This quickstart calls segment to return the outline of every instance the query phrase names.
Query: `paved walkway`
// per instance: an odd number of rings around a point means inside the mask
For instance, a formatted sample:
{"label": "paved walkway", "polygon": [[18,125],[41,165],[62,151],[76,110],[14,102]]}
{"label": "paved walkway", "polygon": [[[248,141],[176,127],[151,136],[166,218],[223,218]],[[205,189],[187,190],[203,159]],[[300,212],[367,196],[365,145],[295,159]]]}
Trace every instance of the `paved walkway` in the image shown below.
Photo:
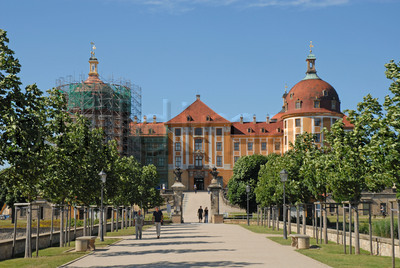
{"label": "paved walkway", "polygon": [[249,231],[237,225],[225,224],[194,224],[181,224],[162,226],[161,239],[156,239],[154,227],[145,231],[143,240],[136,240],[132,237],[128,237],[124,240],[105,249],[98,249],[93,253],[73,263],[68,267],[187,267],[308,267],[329,267],[295,251],[289,246],[282,246],[266,238],[264,234],[257,234]]}

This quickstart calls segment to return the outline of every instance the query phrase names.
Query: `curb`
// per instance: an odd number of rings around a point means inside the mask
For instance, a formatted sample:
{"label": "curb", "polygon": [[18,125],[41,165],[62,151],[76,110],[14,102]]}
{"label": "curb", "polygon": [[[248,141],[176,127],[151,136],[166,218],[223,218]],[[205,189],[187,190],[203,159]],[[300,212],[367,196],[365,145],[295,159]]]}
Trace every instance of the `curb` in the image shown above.
{"label": "curb", "polygon": [[[57,268],[61,268],[66,267],[71,264],[80,260],[95,253],[95,251],[93,251],[89,253],[82,256],[67,263],[63,264],[62,265],[57,267]],[[121,240],[115,242],[109,245],[103,248],[107,248],[124,240],[126,239],[121,238]]]}

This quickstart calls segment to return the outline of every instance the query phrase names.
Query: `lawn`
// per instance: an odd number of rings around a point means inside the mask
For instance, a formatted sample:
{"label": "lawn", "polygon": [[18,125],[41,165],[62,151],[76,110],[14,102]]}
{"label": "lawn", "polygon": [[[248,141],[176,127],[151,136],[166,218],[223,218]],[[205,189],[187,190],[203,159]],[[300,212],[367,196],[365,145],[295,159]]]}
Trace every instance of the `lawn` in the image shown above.
{"label": "lawn", "polygon": [[[39,251],[39,257],[28,258],[26,259],[21,256],[17,258],[8,260],[0,261],[0,267],[5,267],[9,268],[16,267],[44,267],[48,268],[57,267],[87,254],[91,252],[80,252],[68,251],[74,249],[75,245],[75,242],[71,242],[71,246],[62,248],[58,247],[52,247],[40,250]],[[108,238],[101,242],[96,238],[96,248],[101,248],[116,242],[121,239],[115,238]],[[32,256],[36,256],[35,250],[32,254]]]}
{"label": "lawn", "polygon": [[[333,267],[350,267],[375,268],[392,267],[391,257],[375,256],[370,255],[369,252],[362,250],[360,255],[355,255],[343,254],[343,245],[338,244],[329,241],[329,244],[316,244],[315,239],[311,238],[310,241],[311,249],[297,250],[300,253]],[[240,225],[243,227],[254,232],[267,234],[266,238],[285,246],[290,246],[291,242],[290,238],[286,240],[279,236],[268,236],[268,234],[283,234],[282,230],[278,231],[274,231],[270,228],[254,225],[249,226],[245,225]],[[400,267],[400,259],[396,257],[396,267]],[[347,247],[347,252],[349,252],[349,247]],[[354,253],[354,246],[353,251]]]}

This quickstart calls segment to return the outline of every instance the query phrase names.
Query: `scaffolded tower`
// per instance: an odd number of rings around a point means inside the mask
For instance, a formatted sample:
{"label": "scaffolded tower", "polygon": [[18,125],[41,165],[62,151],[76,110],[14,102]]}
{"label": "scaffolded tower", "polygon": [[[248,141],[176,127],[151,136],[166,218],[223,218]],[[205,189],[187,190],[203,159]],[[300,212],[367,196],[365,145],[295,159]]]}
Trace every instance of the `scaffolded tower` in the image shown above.
{"label": "scaffolded tower", "polygon": [[132,145],[133,141],[130,137],[130,127],[133,117],[141,118],[141,88],[133,84],[129,81],[123,80],[106,83],[101,80],[97,71],[98,60],[95,56],[95,50],[96,48],[92,42],[91,56],[89,60],[90,67],[89,76],[85,81],[64,83],[61,79],[57,81],[57,87],[65,94],[68,105],[68,110],[73,114],[83,114],[91,123],[91,127],[96,128],[102,128],[105,132],[107,141],[114,140],[117,142],[118,150],[121,155],[129,156],[134,154]]}

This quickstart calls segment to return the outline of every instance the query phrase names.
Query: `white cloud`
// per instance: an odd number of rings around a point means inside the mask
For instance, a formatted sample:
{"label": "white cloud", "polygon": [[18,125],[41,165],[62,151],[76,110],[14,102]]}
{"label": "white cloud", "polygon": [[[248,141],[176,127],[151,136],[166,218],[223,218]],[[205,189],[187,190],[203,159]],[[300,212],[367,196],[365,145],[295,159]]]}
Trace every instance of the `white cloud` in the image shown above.
{"label": "white cloud", "polygon": [[150,10],[155,11],[160,10],[158,11],[166,10],[173,13],[182,13],[190,11],[198,7],[213,7],[230,6],[240,8],[252,8],[275,7],[289,7],[318,8],[343,5],[350,3],[351,0],[126,0],[138,5],[148,6]]}

